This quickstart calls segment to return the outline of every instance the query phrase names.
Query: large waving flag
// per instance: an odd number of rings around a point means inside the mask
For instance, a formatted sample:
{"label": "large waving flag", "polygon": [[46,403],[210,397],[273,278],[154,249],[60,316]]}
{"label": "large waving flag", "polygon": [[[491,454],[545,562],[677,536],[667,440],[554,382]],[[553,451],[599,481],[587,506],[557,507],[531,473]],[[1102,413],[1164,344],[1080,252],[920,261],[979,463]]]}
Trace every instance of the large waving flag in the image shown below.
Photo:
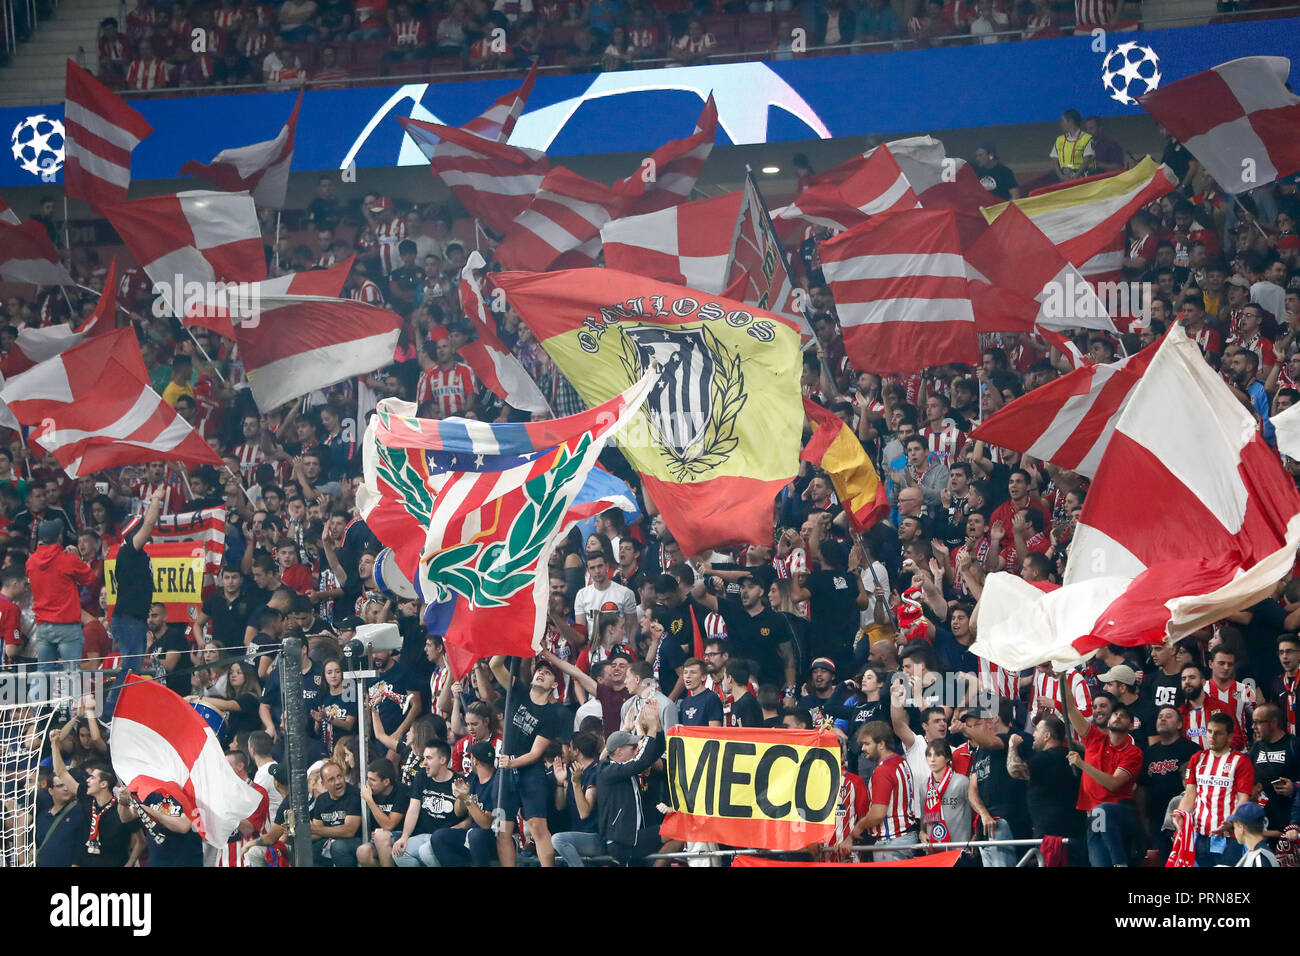
{"label": "large waving flag", "polygon": [[129,675],[117,703],[113,718],[113,744],[111,755],[114,772],[140,801],[157,791],[175,800],[206,843],[225,850],[229,836],[236,831],[240,822],[255,813],[265,796],[236,775],[213,731],[193,707],[162,683]]}
{"label": "large waving flag", "polygon": [[508,141],[534,87],[538,69],[538,59],[534,61],[522,85],[516,90],[499,97],[490,107],[477,117],[461,127],[466,131],[487,139],[503,143]]}
{"label": "large waving flag", "polygon": [[527,208],[510,225],[495,254],[496,259],[510,269],[533,271],[593,266],[601,251],[601,228],[625,212],[630,202],[611,188],[558,166],[546,174]]}
{"label": "large waving flag", "polygon": [[[1176,188],[1177,180],[1170,167],[1156,164],[1150,157],[1144,157],[1142,161],[1129,170],[1085,178],[1072,185],[1012,201],[1051,240],[1070,263],[1081,268],[1096,256],[1110,248],[1135,211]],[[1011,203],[1003,203],[982,209],[987,221],[992,224]]]}
{"label": "large waving flag", "polygon": [[19,225],[12,225],[5,221],[0,221],[0,280],[41,285],[70,285],[74,283],[73,278],[64,265],[43,224],[30,219]]}
{"label": "large waving flag", "polygon": [[75,478],[113,467],[164,459],[222,466],[221,458],[152,388],[133,328],[127,327],[93,337],[5,382],[0,397],[21,424],[33,428],[30,439],[55,457],[69,476]]}
{"label": "large waving flag", "polygon": [[[1048,594],[1008,573],[989,575],[977,611],[978,637],[972,651],[1005,668],[1018,669],[1049,661],[1067,668],[1109,643],[1130,646],[1176,640],[1263,599],[1292,570],[1300,540],[1300,491],[1258,432],[1255,422],[1177,323],[1164,338],[1116,426],[1091,487],[1071,547],[1064,585]],[[1159,507],[1133,489],[1158,489]]]}
{"label": "large waving flag", "polygon": [[1015,450],[1091,478],[1095,475],[1118,422],[1158,348],[1153,345],[1136,354],[1111,363],[1096,365],[1086,360],[1072,371],[1012,401],[976,428],[970,437],[1002,447]]}
{"label": "large waving flag", "polygon": [[287,122],[274,139],[242,147],[222,150],[208,165],[189,160],[178,172],[182,175],[200,176],[229,192],[248,191],[258,205],[279,209],[284,206],[294,147],[297,121],[304,93],[300,91]]}
{"label": "large waving flag", "polygon": [[518,358],[501,342],[483,297],[481,283],[474,273],[485,268],[486,262],[477,250],[470,254],[462,271],[459,294],[463,312],[473,322],[478,338],[459,349],[459,353],[481,382],[512,407],[525,411],[550,413],[550,408],[537,385],[528,375]]}
{"label": "large waving flag", "polygon": [[1138,98],[1138,102],[1202,164],[1227,194],[1241,194],[1300,170],[1300,100],[1287,85],[1292,68],[1289,58],[1278,56],[1250,56],[1230,61],[1159,88]]}
{"label": "large waving flag", "polygon": [[727,294],[751,305],[781,315],[798,323],[805,341],[811,341],[813,333],[803,310],[794,298],[795,285],[788,270],[788,259],[766,204],[752,175],[747,173],[743,202],[740,209],[727,283]]}
{"label": "large waving flag", "polygon": [[126,201],[130,179],[131,150],[153,131],[144,118],[115,93],[69,58],[66,69],[65,98],[65,156],[64,185],[67,198],[88,200],[93,203]]}
{"label": "large waving flag", "polygon": [[791,205],[773,211],[773,218],[777,220],[797,219],[810,224],[822,226],[838,231],[849,229],[875,215],[920,207],[917,196],[890,150],[882,145],[866,155],[858,156],[814,178],[813,184],[803,191]]}
{"label": "large waving flag", "polygon": [[721,294],[729,284],[731,257],[745,194],[738,191],[715,197],[687,202],[654,212],[618,218],[604,225],[600,232],[607,267],[662,281],[685,285],[712,294]]}
{"label": "large waving flag", "polygon": [[957,362],[976,364],[980,352],[965,260],[953,211],[916,209],[877,216],[820,245],[823,271],[838,308],[846,354],[855,368],[882,374],[915,371],[928,366]]}
{"label": "large waving flag", "polygon": [[206,328],[227,338],[235,338],[234,321],[240,311],[246,312],[245,318],[251,318],[254,306],[264,300],[274,300],[286,297],[307,296],[338,298],[356,257],[352,256],[328,268],[292,273],[255,283],[237,284],[224,290],[199,286],[194,288],[195,296],[185,298],[182,321],[185,326]]}
{"label": "large waving flag", "polygon": [[643,479],[643,485],[687,555],[725,544],[771,542],[774,498],[797,471],[802,422],[798,328],[786,318],[729,299],[609,269],[594,269],[540,274],[502,273],[493,280],[585,402],[596,404],[616,395],[657,363],[664,369],[648,400],[637,430],[619,439],[620,448]]}
{"label": "large waving flag", "polygon": [[116,261],[114,257],[106,274],[102,293],[94,312],[75,329],[65,324],[60,324],[42,328],[23,328],[19,332],[16,340],[0,363],[0,374],[8,379],[66,351],[89,337],[116,328],[117,284]]}
{"label": "large waving flag", "polygon": [[815,426],[814,434],[800,455],[802,459],[820,467],[828,473],[841,504],[847,513],[853,530],[860,533],[870,528],[889,513],[889,504],[884,485],[855,434],[836,414],[804,398],[804,410]]}
{"label": "large waving flag", "polygon": [[683,139],[670,141],[643,160],[637,172],[615,183],[612,190],[630,200],[627,211],[638,214],[653,212],[681,203],[689,197],[714,145],[718,123],[718,111],[711,93],[691,135]]}
{"label": "large waving flag", "polygon": [[548,592],[546,574],[550,552],[574,522],[627,502],[604,500],[575,503],[605,443],[635,415],[657,378],[650,372],[616,397],[579,415],[535,423],[494,425],[456,418],[439,421],[414,418],[415,405],[396,399],[382,400],[364,435],[363,484],[358,490],[358,505],[368,527],[393,551],[398,565],[429,603],[445,602],[453,592],[460,597],[446,640],[459,648],[458,661],[496,654],[533,657],[544,633]]}

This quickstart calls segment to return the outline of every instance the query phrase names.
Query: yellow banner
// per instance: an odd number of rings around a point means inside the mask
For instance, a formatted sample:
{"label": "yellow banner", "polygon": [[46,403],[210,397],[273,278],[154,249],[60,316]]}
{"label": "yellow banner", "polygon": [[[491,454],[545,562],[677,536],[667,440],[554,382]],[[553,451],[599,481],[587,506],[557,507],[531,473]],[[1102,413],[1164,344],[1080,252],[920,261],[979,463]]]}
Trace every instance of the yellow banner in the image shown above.
{"label": "yellow banner", "polygon": [[[205,557],[201,547],[196,548],[193,542],[149,544],[144,548],[150,556],[154,582],[153,601],[167,606],[167,621],[175,623],[180,622],[191,623],[202,600],[203,577]],[[106,602],[111,614],[117,599],[116,552],[107,557],[104,562]]]}

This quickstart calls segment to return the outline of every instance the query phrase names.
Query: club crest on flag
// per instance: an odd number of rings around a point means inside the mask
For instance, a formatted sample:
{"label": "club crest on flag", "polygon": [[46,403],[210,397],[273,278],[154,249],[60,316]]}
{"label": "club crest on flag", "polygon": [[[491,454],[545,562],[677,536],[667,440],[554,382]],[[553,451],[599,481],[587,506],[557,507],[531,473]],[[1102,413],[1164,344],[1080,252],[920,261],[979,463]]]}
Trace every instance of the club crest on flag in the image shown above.
{"label": "club crest on flag", "polygon": [[620,327],[623,353],[620,357],[630,383],[636,381],[656,363],[661,367],[660,377],[650,392],[644,408],[670,470],[682,481],[706,471],[725,461],[738,444],[735,422],[747,399],[739,356],[731,354],[707,325],[692,329],[647,325]]}

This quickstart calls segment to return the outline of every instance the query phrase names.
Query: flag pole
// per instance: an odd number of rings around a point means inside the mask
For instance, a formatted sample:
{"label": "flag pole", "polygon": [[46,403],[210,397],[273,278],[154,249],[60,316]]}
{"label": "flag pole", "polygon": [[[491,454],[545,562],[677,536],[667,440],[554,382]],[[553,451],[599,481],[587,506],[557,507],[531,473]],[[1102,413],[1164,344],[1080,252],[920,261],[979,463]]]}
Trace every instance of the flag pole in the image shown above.
{"label": "flag pole", "polygon": [[[855,534],[856,541],[862,552],[875,587],[884,590],[874,568],[874,562],[871,558],[871,553],[866,543],[865,536],[865,531]],[[885,593],[884,603],[890,622],[894,630],[898,632],[898,623],[893,609],[888,600],[889,595]]]}
{"label": "flag pole", "polygon": [[[752,173],[752,168],[747,162],[746,167],[746,179],[758,200],[760,206],[769,223],[772,224],[772,237],[782,258],[782,262],[788,277],[790,269],[789,263],[790,259],[781,239],[775,228],[768,205]],[[801,351],[805,352],[812,347],[817,340],[805,308],[801,304],[799,310],[804,321],[804,325],[811,337],[808,343],[801,346]],[[758,233],[758,224],[756,223],[754,232]]]}
{"label": "flag pole", "polygon": [[[497,781],[495,807],[493,811],[493,834],[500,834],[506,822],[501,802],[505,769],[497,765],[497,771],[498,777]],[[502,711],[503,721],[510,719],[509,705],[517,678],[519,658],[513,656],[510,660],[509,674],[510,680],[506,687],[505,698]],[[503,726],[502,735],[502,744],[504,750],[505,730]],[[477,661],[474,666],[478,666]]]}

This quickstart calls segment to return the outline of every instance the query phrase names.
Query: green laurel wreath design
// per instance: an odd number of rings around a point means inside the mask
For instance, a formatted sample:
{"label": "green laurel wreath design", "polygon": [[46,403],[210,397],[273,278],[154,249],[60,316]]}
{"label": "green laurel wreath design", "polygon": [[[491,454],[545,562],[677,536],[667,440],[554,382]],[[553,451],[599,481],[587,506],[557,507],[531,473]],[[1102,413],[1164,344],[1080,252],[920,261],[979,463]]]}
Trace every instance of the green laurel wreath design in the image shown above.
{"label": "green laurel wreath design", "polygon": [[[682,482],[692,480],[724,464],[740,442],[735,434],[737,420],[747,401],[740,354],[728,350],[706,324],[701,327],[705,345],[714,356],[716,371],[712,385],[713,413],[706,427],[697,452],[681,456],[670,448],[645,407],[639,413],[647,417],[655,434],[659,438],[658,449],[675,481]],[[634,342],[620,326],[621,361],[629,382],[636,382],[642,375],[640,354]]]}
{"label": "green laurel wreath design", "polygon": [[455,545],[432,556],[423,569],[424,576],[437,592],[438,600],[446,600],[451,590],[463,596],[479,609],[504,606],[512,595],[536,582],[536,565],[549,542],[553,540],[567,509],[566,486],[578,476],[591,441],[591,435],[584,435],[572,452],[561,446],[559,461],[547,472],[528,481],[522,487],[526,501],[513,521],[504,541]]}

